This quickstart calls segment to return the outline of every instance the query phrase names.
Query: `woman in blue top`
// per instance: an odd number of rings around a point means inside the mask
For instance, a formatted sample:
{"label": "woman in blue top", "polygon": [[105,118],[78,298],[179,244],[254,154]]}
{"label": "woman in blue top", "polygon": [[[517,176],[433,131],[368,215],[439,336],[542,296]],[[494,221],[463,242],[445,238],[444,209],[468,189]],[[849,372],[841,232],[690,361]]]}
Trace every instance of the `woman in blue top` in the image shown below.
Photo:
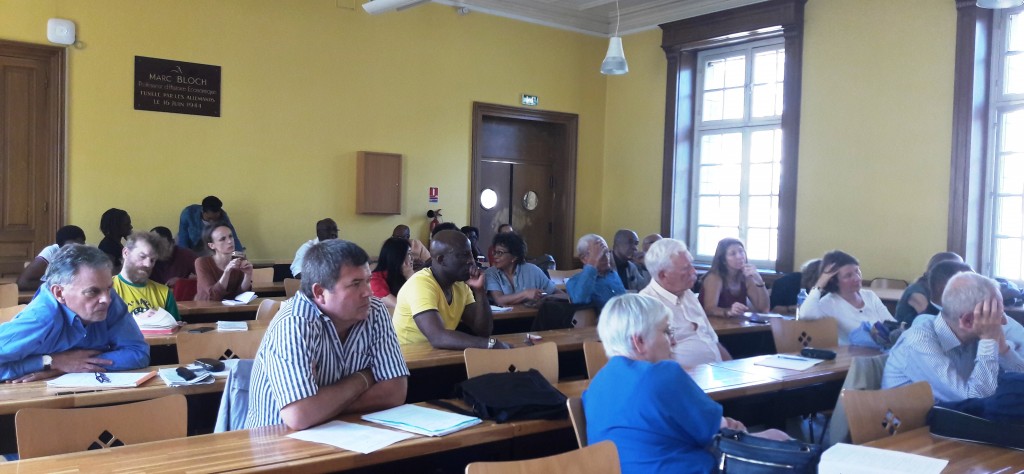
{"label": "woman in blue top", "polygon": [[493,239],[493,265],[486,270],[486,286],[489,296],[496,304],[504,306],[537,300],[548,294],[553,294],[557,291],[555,285],[545,273],[539,267],[525,261],[526,257],[526,242],[517,234],[510,232],[496,234]]}
{"label": "woman in blue top", "polygon": [[[722,407],[707,396],[672,357],[673,338],[669,323],[670,310],[659,301],[642,295],[626,294],[612,299],[603,307],[598,325],[598,333],[610,360],[593,379],[583,396],[588,438],[591,444],[610,439],[616,444],[623,473],[706,473],[714,471],[714,460],[708,449],[713,437],[722,428],[745,430],[741,422],[722,416]],[[777,430],[768,430],[754,435],[777,440],[789,439],[785,433]]]}

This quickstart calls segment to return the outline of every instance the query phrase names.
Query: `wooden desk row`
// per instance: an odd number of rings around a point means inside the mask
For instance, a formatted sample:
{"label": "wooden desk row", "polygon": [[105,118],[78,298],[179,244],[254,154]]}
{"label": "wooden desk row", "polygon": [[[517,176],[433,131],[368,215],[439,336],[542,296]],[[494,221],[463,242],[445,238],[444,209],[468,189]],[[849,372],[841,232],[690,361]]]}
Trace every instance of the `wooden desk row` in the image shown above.
{"label": "wooden desk row", "polygon": [[997,473],[1024,472],[1024,452],[993,446],[956,440],[932,435],[926,426],[914,430],[866,443],[868,446],[948,460],[949,462],[942,473]]}

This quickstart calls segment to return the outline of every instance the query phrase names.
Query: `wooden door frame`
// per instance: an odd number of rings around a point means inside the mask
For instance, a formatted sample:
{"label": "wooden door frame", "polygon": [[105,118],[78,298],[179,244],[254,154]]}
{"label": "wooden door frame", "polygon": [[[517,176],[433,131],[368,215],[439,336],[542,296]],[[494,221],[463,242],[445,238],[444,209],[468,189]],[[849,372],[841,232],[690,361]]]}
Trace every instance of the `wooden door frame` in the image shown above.
{"label": "wooden door frame", "polygon": [[66,211],[65,173],[66,133],[66,48],[46,45],[0,40],[0,55],[19,58],[30,58],[49,62],[49,73],[46,79],[48,125],[46,158],[50,161],[50,179],[53,185],[47,196],[48,204],[45,223],[48,235],[54,236],[58,228],[64,224]]}
{"label": "wooden door frame", "polygon": [[[566,131],[564,152],[555,158],[552,164],[552,175],[564,178],[564,183],[557,183],[563,192],[555,194],[552,236],[554,255],[559,268],[571,268],[575,263],[575,233],[575,203],[578,127],[579,118],[577,114],[541,110],[478,102],[473,102],[471,199],[470,220],[475,214],[475,210],[480,204],[476,190],[481,178],[481,132],[484,119],[488,117],[525,120],[550,123],[564,126]],[[480,224],[472,221],[473,225]]]}

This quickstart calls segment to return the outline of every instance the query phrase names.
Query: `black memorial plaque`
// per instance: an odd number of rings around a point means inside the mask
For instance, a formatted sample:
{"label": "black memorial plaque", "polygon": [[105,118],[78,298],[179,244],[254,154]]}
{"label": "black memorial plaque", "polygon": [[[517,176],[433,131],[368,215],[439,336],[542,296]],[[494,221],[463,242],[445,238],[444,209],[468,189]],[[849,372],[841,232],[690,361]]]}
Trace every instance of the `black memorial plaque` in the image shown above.
{"label": "black memorial plaque", "polygon": [[220,117],[221,78],[221,67],[187,62],[135,56],[134,109],[141,110]]}

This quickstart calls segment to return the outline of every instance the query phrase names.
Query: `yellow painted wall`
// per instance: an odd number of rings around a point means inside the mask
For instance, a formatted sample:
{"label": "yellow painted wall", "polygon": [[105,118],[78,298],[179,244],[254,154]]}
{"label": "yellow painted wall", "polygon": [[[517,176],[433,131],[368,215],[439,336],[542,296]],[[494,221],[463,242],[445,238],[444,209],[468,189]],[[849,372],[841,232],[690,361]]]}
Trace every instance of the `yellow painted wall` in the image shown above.
{"label": "yellow painted wall", "polygon": [[[98,216],[110,206],[128,210],[137,229],[163,225],[176,229],[179,210],[211,193],[221,197],[253,259],[290,258],[299,244],[313,236],[315,220],[329,215],[339,221],[342,235],[375,253],[396,224],[409,223],[420,238],[426,238],[426,209],[441,207],[447,219],[462,225],[468,222],[472,102],[517,105],[520,92],[539,95],[543,109],[580,114],[578,199],[595,199],[601,188],[604,117],[604,77],[597,73],[606,42],[597,38],[480,14],[457,16],[451,7],[429,5],[373,18],[358,8],[359,2],[328,0],[176,0],[172,2],[129,0],[0,0],[0,38],[45,43],[45,20],[53,15],[75,21],[83,48],[69,48],[68,204],[69,222],[85,228],[90,242],[99,242]],[[139,55],[222,66],[222,118],[135,111],[132,107],[133,56]],[[355,215],[355,155],[361,149],[405,154],[403,215],[390,217]],[[600,207],[578,211],[577,230],[600,226]],[[427,203],[427,187],[440,186],[440,203]],[[356,10],[337,7],[355,4]]]}
{"label": "yellow painted wall", "polygon": [[[949,0],[809,0],[806,8],[796,236],[796,265],[836,247],[858,256],[866,278],[886,276],[911,280],[919,276],[932,253],[945,250],[947,218],[955,25],[955,7]],[[618,227],[632,227],[642,234],[658,229],[664,112],[665,61],[658,31],[629,36],[624,40],[630,75],[608,79],[602,233],[610,236]]]}

